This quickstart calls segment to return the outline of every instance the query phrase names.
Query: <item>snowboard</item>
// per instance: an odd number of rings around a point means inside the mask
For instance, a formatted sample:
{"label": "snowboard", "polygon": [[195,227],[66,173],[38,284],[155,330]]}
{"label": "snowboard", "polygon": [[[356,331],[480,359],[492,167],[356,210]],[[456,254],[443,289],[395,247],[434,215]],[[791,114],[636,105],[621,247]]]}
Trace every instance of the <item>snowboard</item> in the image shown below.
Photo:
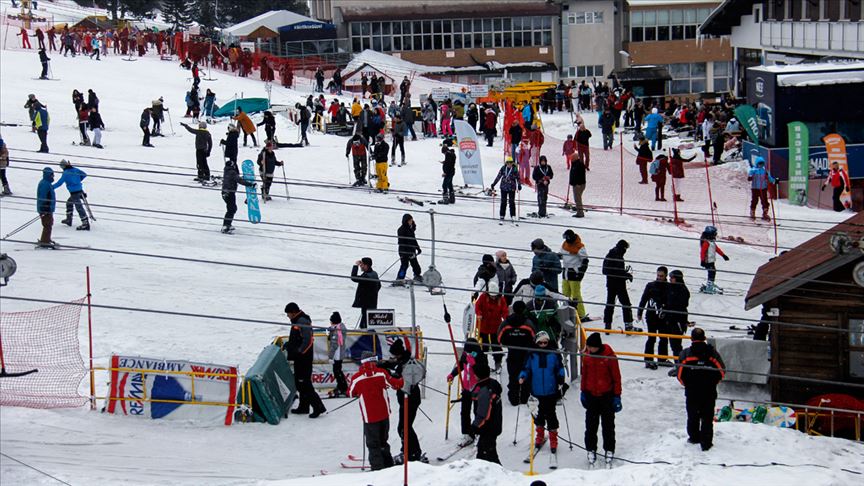
{"label": "snowboard", "polygon": [[[246,201],[248,212],[248,218],[251,223],[259,223],[261,220],[261,216],[258,196],[255,188],[251,186],[245,186],[246,192]],[[248,182],[255,182],[255,177],[254,173],[253,162],[249,159],[245,159],[242,164],[242,171],[244,180]]]}
{"label": "snowboard", "polygon": [[475,307],[474,303],[468,303],[463,312],[463,332],[466,337],[474,337],[475,331],[476,316]]}

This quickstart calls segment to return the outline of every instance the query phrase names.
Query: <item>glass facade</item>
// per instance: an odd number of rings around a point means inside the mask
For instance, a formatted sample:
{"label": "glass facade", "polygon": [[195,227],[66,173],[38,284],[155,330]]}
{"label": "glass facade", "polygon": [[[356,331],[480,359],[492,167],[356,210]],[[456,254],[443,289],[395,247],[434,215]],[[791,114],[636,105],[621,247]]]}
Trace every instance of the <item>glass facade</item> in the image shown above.
{"label": "glass facade", "polygon": [[729,61],[715,61],[713,64],[713,91],[718,92],[724,92],[734,89],[734,80],[733,82],[734,71],[733,62]]}
{"label": "glass facade", "polygon": [[698,27],[710,14],[711,8],[692,8],[690,9],[650,10],[632,11],[630,15],[630,38],[632,42],[680,40],[697,38]]}
{"label": "glass facade", "polygon": [[668,93],[672,95],[677,94],[699,93],[707,91],[707,64],[703,62],[701,63],[684,63],[672,64],[666,65],[669,73],[673,79],[668,84]]}
{"label": "glass facade", "polygon": [[552,46],[552,35],[553,17],[545,16],[531,17],[503,17],[468,19],[451,19],[404,21],[374,21],[350,22],[349,28],[352,50],[357,53],[367,48],[382,52],[405,51],[443,50],[471,48],[547,47]]}

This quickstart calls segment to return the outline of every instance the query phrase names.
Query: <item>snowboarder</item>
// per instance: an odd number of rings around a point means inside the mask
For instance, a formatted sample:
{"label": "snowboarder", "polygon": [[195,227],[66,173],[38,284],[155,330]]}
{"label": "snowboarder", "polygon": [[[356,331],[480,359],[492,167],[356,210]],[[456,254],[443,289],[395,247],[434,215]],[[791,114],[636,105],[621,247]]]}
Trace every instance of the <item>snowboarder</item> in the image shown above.
{"label": "snowboarder", "polygon": [[[271,141],[275,143],[276,120],[273,114],[269,110],[264,112],[263,118],[261,122],[256,125],[259,126],[264,126],[266,137],[265,141]],[[206,107],[206,100],[205,105]]]}
{"label": "snowboarder", "polygon": [[37,243],[40,248],[54,248],[55,244],[51,239],[53,223],[53,215],[56,205],[56,197],[53,184],[54,178],[54,170],[50,167],[44,167],[43,172],[42,179],[39,183],[37,189],[37,212],[39,215],[42,226],[42,231],[40,239]]}
{"label": "snowboarder", "polygon": [[258,147],[255,135],[256,130],[255,125],[249,117],[243,110],[242,108],[238,107],[237,110],[237,115],[232,118],[234,120],[239,122],[239,125],[243,132],[244,138],[243,147],[247,146],[248,137],[252,136],[253,146]]}
{"label": "snowboarder", "polygon": [[[199,129],[191,128],[187,123],[180,123],[190,133],[195,135],[196,160],[197,174],[195,180],[202,183],[210,181],[210,172],[207,159],[210,155],[212,148],[212,138],[207,128],[207,122],[199,122]],[[142,115],[142,124],[144,123],[144,119]]]}
{"label": "snowboarder", "polygon": [[678,380],[685,388],[688,442],[694,444],[700,444],[702,451],[708,451],[713,445],[713,423],[718,384],[725,377],[725,366],[722,359],[713,346],[707,344],[704,330],[700,328],[694,328],[691,332],[691,346],[683,350],[679,358]]}
{"label": "snowboarder", "polygon": [[548,428],[551,454],[557,453],[559,424],[556,409],[557,402],[566,392],[566,375],[561,354],[557,352],[557,343],[546,331],[539,331],[534,339],[538,350],[529,352],[522,371],[519,376],[519,384],[524,385],[527,381],[533,396],[537,398],[539,402],[536,416],[534,421],[536,434],[535,439],[535,449],[542,447],[546,441],[545,433]]}
{"label": "snowboarder", "polygon": [[533,316],[526,310],[526,304],[522,301],[515,301],[512,306],[512,312],[502,323],[498,332],[498,341],[500,345],[507,349],[506,365],[508,374],[508,389],[507,394],[509,403],[514,406],[527,403],[529,392],[528,387],[522,387],[517,381],[526,359],[528,353],[527,349],[533,346],[536,333],[536,323]]}
{"label": "snowboarder", "polygon": [[88,119],[88,123],[89,129],[93,131],[93,135],[92,146],[96,148],[102,149],[101,140],[101,134],[105,127],[101,115],[97,110],[97,106],[90,106],[90,113]]}
{"label": "snowboarder", "polygon": [[223,222],[222,233],[229,234],[233,232],[234,228],[232,224],[234,216],[237,210],[236,195],[238,184],[248,187],[256,188],[256,184],[250,181],[246,181],[239,173],[235,160],[228,158],[225,162],[223,173],[221,195],[223,200],[226,204],[226,211]]}
{"label": "snowboarder", "polygon": [[549,191],[549,185],[554,175],[552,168],[548,163],[546,156],[539,156],[539,164],[534,167],[532,176],[535,186],[538,204],[538,209],[537,216],[541,218],[548,217],[547,212],[547,203]]}
{"label": "snowboarder", "polygon": [[415,237],[416,228],[416,224],[411,213],[405,213],[402,218],[402,225],[397,229],[398,243],[398,252],[400,260],[400,265],[394,285],[397,285],[405,279],[409,263],[414,274],[414,282],[418,283],[422,283],[422,270],[418,262],[417,257],[422,251]]}
{"label": "snowboarder", "polygon": [[39,79],[48,79],[48,70],[50,58],[47,55],[44,47],[41,47],[38,52],[39,57],[42,69]]}
{"label": "snowboarder", "polygon": [[602,272],[606,277],[607,294],[604,315],[605,329],[611,329],[616,299],[620,302],[623,308],[623,314],[625,330],[629,331],[634,330],[631,303],[627,289],[627,281],[633,282],[633,276],[630,272],[629,266],[625,266],[624,255],[629,247],[629,243],[625,240],[619,240],[614,248],[610,249],[603,261]]}
{"label": "snowboarder", "polygon": [[[661,328],[661,332],[671,334],[680,335],[684,335],[689,325],[688,312],[690,294],[683,277],[683,272],[679,270],[672,270],[669,274],[669,283],[667,287],[667,291],[664,323],[665,329]],[[676,357],[680,355],[682,348],[681,339],[670,338],[669,343],[672,350],[672,354]]]}
{"label": "snowboarder", "polygon": [[[399,417],[397,430],[402,446],[401,453],[393,459],[395,464],[403,464],[407,453],[404,448],[405,440],[404,434],[406,413],[405,412],[405,399],[407,394],[408,399],[407,408],[408,450],[407,461],[429,462],[422,450],[418,438],[413,426],[419,408],[422,401],[420,388],[420,384],[413,384],[407,392],[404,386],[397,390],[397,400],[399,404]],[[405,365],[413,358],[410,346],[406,347],[407,339],[397,337],[388,350],[392,359],[385,365],[391,372],[393,377],[401,379]]]}
{"label": "snowboarder", "polygon": [[237,125],[229,124],[225,139],[220,140],[220,145],[223,146],[223,154],[226,161],[232,161],[236,166],[238,154],[238,150],[239,132],[236,126]]}
{"label": "snowboarder", "polygon": [[390,186],[387,174],[388,170],[388,164],[389,146],[384,139],[384,135],[379,133],[375,137],[376,142],[373,149],[373,156],[375,161],[376,177],[377,175],[376,186],[377,192],[382,193],[388,191]]}
{"label": "snowboarder", "polygon": [[358,284],[355,293],[355,297],[352,306],[354,308],[360,308],[361,312],[359,326],[362,330],[367,328],[367,311],[370,309],[377,309],[378,295],[381,285],[377,272],[372,268],[373,264],[373,260],[369,257],[363,257],[362,259],[355,262],[351,271],[351,277],[352,281]]}
{"label": "snowboarder", "polygon": [[330,326],[328,329],[328,358],[332,363],[332,372],[335,378],[336,384],[336,388],[328,395],[332,398],[336,398],[347,397],[348,387],[347,381],[342,369],[343,360],[346,356],[346,328],[339,312],[333,312],[330,317]]}
{"label": "snowboarder", "polygon": [[598,441],[597,432],[601,422],[605,463],[608,467],[613,460],[615,448],[615,414],[622,410],[621,397],[622,391],[621,378],[617,356],[608,344],[603,344],[600,333],[594,332],[586,339],[586,350],[582,357],[581,402],[586,411],[585,442],[589,465],[593,466],[596,462]]}
{"label": "snowboarder", "polygon": [[75,229],[85,231],[89,231],[90,227],[88,219],[88,215],[84,207],[83,199],[86,198],[83,188],[82,181],[88,176],[85,172],[72,166],[70,162],[66,159],[62,159],[59,164],[63,172],[60,179],[52,185],[54,189],[58,188],[65,183],[66,187],[69,192],[69,197],[66,204],[66,218],[61,221],[64,224],[71,227],[73,223],[73,207],[78,213],[82,223]]}
{"label": "snowboarder", "polygon": [[460,412],[462,439],[457,444],[461,447],[466,447],[474,443],[477,434],[472,427],[471,415],[472,401],[472,396],[477,380],[475,369],[481,363],[488,368],[487,357],[475,338],[467,338],[464,344],[463,350],[458,363],[447,376],[448,384],[460,376],[461,392],[460,400],[461,408]]}
{"label": "snowboarder", "polygon": [[501,181],[501,200],[499,212],[499,225],[503,224],[506,209],[509,203],[509,207],[511,222],[516,225],[516,206],[515,201],[516,191],[521,191],[521,182],[519,179],[519,175],[512,156],[508,156],[505,160],[505,165],[500,169],[498,174],[490,186],[489,192],[493,191],[499,180]]}
{"label": "snowboarder", "polygon": [[268,201],[273,200],[269,194],[274,177],[275,170],[277,166],[284,166],[284,162],[277,160],[274,151],[273,142],[269,141],[265,144],[265,147],[259,154],[257,161],[262,180],[262,197],[264,201]]}
{"label": "snowboarder", "polygon": [[294,361],[294,374],[296,387],[299,398],[299,403],[297,408],[290,410],[295,414],[309,414],[309,418],[317,418],[327,410],[313,387],[311,380],[313,360],[313,345],[314,339],[311,320],[299,307],[295,302],[289,302],[285,308],[285,313],[289,318],[292,325],[288,339],[283,345],[283,349],[286,353],[288,361]]}
{"label": "snowboarder", "polygon": [[[656,271],[656,279],[646,284],[638,306],[637,320],[642,321],[643,312],[647,311],[645,315],[648,333],[660,333],[665,332],[665,310],[668,292],[668,284],[667,280],[668,270],[666,266],[659,266]],[[644,357],[645,367],[656,370],[659,364],[665,366],[671,365],[668,360],[658,358],[658,362],[655,362],[653,357]],[[648,336],[644,348],[644,353],[654,355],[656,336]],[[661,337],[657,352],[661,355],[668,355],[668,338]]]}
{"label": "snowboarder", "polygon": [[396,151],[397,147],[400,149],[401,159],[399,166],[406,165],[405,157],[404,138],[404,134],[407,129],[403,121],[400,113],[396,113],[392,120],[391,132],[393,145],[391,149],[391,165],[395,165]]}
{"label": "snowboarder", "polygon": [[360,408],[364,424],[363,429],[366,444],[369,454],[369,460],[371,471],[393,467],[393,459],[388,441],[390,427],[389,420],[390,415],[388,389],[401,389],[404,384],[404,379],[391,376],[388,371],[378,366],[376,355],[370,351],[363,351],[360,368],[350,379],[349,396],[360,398]]}
{"label": "snowboarder", "polygon": [[[844,211],[846,208],[841,199],[842,194],[849,188],[849,179],[846,171],[841,168],[837,161],[832,162],[831,170],[826,181],[822,185],[820,190],[824,190],[826,186],[830,184],[832,188],[832,195],[833,209],[837,212]],[[755,217],[754,211],[755,209],[751,211],[751,220]]]}
{"label": "snowboarder", "polygon": [[475,302],[475,324],[478,341],[484,346],[484,351],[495,353],[493,357],[496,373],[500,372],[503,355],[498,344],[498,331],[501,325],[508,315],[509,309],[506,299],[500,294],[498,284],[493,280],[488,282],[486,290],[479,295]]}
{"label": "snowboarder", "polygon": [[562,275],[563,287],[563,294],[576,304],[577,315],[581,322],[586,322],[591,320],[587,314],[581,293],[581,284],[587,270],[589,261],[586,248],[579,235],[575,233],[572,229],[568,229],[563,234],[564,241],[561,246],[562,250],[561,255],[563,271]]}
{"label": "snowboarder", "polygon": [[12,195],[6,173],[9,161],[9,154],[8,149],[3,139],[0,136],[0,183],[2,183],[2,196]]}
{"label": "snowboarder", "polygon": [[531,249],[534,254],[532,261],[532,272],[539,271],[543,274],[543,278],[546,288],[557,293],[559,288],[558,283],[558,275],[562,273],[561,259],[559,254],[552,251],[545,243],[542,239],[538,238],[531,242]]}
{"label": "snowboarder", "polygon": [[502,387],[498,381],[490,377],[490,370],[487,363],[481,362],[476,366],[475,371],[477,379],[472,398],[475,403],[475,417],[472,423],[472,429],[478,437],[476,458],[500,464],[497,452],[497,438],[502,432],[503,413],[501,402]]}
{"label": "snowboarder", "polygon": [[765,221],[770,221],[768,195],[768,185],[776,183],[776,179],[766,170],[764,158],[760,156],[755,158],[755,167],[750,168],[748,172],[748,179],[751,183],[750,219],[756,220],[755,213],[757,203],[761,201],[762,211],[762,219]]}
{"label": "snowboarder", "polygon": [[710,294],[722,293],[722,289],[715,286],[716,269],[715,265],[716,259],[716,255],[720,255],[727,262],[729,258],[716,243],[717,231],[717,227],[709,225],[705,228],[700,237],[700,265],[707,270],[707,281],[699,291]]}
{"label": "snowboarder", "polygon": [[355,181],[352,186],[357,187],[367,184],[366,177],[368,168],[367,155],[367,140],[359,133],[355,133],[349,140],[346,145],[346,158],[350,155],[352,156]]}
{"label": "snowboarder", "polygon": [[453,185],[453,181],[456,171],[456,153],[452,146],[453,142],[452,139],[445,139],[441,149],[444,159],[442,162],[442,175],[443,179],[442,186],[442,198],[439,204],[455,204],[455,191]]}

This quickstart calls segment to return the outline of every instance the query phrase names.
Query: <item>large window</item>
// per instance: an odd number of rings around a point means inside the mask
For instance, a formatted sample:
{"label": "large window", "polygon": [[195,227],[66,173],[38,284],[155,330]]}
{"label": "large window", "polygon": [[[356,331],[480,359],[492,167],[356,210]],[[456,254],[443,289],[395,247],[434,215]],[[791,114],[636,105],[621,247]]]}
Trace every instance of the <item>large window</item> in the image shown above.
{"label": "large window", "polygon": [[706,63],[679,63],[667,65],[668,71],[673,79],[669,83],[668,94],[679,94],[700,93],[707,90]]}
{"label": "large window", "polygon": [[857,318],[849,318],[849,372],[850,376],[858,378],[864,377],[864,319]]}
{"label": "large window", "polygon": [[730,90],[734,87],[733,76],[733,63],[730,61],[723,61],[719,62],[713,62],[713,84],[714,82],[713,90],[716,92],[725,92]]}
{"label": "large window", "polygon": [[590,65],[586,66],[570,66],[565,73],[566,77],[573,78],[590,78],[595,77],[602,78],[604,70],[604,65]]}
{"label": "large window", "polygon": [[699,25],[709,16],[711,9],[707,8],[691,9],[670,9],[634,11],[630,13],[630,42],[681,40],[696,38]]}
{"label": "large window", "polygon": [[[466,48],[497,48],[542,46],[547,47],[552,45],[552,17],[513,17],[474,19],[450,19],[417,21],[351,22],[349,31],[353,50],[358,51],[369,48],[383,52],[413,50],[446,50]],[[583,21],[590,14],[590,22],[582,23],[603,23],[602,12],[584,12]]]}
{"label": "large window", "polygon": [[595,24],[603,24],[603,11],[580,11],[568,14],[568,23],[572,25]]}

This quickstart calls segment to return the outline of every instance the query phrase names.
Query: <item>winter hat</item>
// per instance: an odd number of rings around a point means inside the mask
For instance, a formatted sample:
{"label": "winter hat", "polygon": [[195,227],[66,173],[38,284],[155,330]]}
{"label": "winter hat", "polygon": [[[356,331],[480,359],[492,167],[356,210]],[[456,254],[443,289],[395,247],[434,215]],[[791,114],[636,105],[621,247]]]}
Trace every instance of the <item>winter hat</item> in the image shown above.
{"label": "winter hat", "polygon": [[545,331],[541,331],[536,334],[535,341],[535,343],[540,342],[538,341],[545,340],[550,341],[550,337],[548,333]]}
{"label": "winter hat", "polygon": [[494,260],[493,256],[488,254],[484,254],[482,258],[482,262],[485,264],[486,263],[490,263],[494,262]]}
{"label": "winter hat", "polygon": [[331,314],[330,319],[330,323],[336,324],[337,323],[341,323],[342,321],[341,314],[337,311],[335,311]]}
{"label": "winter hat", "polygon": [[533,250],[537,250],[542,249],[545,247],[545,243],[541,238],[537,238],[531,242],[531,249]]}
{"label": "winter hat", "polygon": [[542,272],[538,270],[536,270],[530,274],[529,280],[531,284],[536,285],[541,284],[544,282],[544,278]]}
{"label": "winter hat", "polygon": [[373,265],[373,260],[369,257],[363,257],[361,260],[362,263],[370,267]]}
{"label": "winter hat", "polygon": [[64,169],[68,167],[71,167],[71,163],[66,159],[62,159],[59,164],[60,167]]}
{"label": "winter hat", "polygon": [[207,123],[202,121],[203,122],[199,122],[199,127],[200,129],[204,129],[207,128]]}
{"label": "winter hat", "polygon": [[300,312],[300,310],[299,306],[295,303],[291,302],[286,305],[284,310],[286,314]]}
{"label": "winter hat", "polygon": [[526,309],[527,307],[525,303],[525,302],[520,300],[513,303],[512,307],[513,311],[513,313],[519,314],[523,313]]}
{"label": "winter hat", "polygon": [[377,356],[374,352],[370,351],[366,350],[368,351],[363,351],[361,355],[361,363],[364,363],[377,361]]}
{"label": "winter hat", "polygon": [[600,333],[595,332],[588,336],[585,344],[589,347],[595,347],[599,348],[603,345]]}
{"label": "winter hat", "polygon": [[706,339],[705,331],[701,328],[695,327],[691,332],[691,339],[693,342],[700,341],[705,341]]}
{"label": "winter hat", "polygon": [[545,286],[541,284],[542,285],[537,285],[535,288],[535,296],[538,297],[542,297],[546,296],[546,288]]}

